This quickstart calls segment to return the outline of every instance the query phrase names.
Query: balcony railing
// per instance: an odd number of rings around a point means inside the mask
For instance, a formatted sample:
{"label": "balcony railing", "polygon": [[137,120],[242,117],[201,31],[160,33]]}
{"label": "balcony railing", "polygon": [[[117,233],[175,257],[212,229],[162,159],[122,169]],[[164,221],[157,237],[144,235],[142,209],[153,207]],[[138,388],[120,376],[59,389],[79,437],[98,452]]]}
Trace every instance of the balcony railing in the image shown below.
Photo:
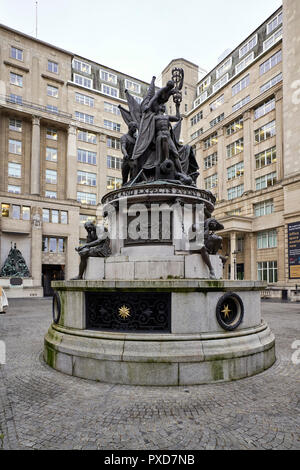
{"label": "balcony railing", "polygon": [[3,102],[25,107],[25,108],[30,109],[34,111],[39,111],[51,114],[60,117],[62,117],[70,119],[72,118],[72,114],[66,113],[59,110],[52,110],[43,105],[42,105],[24,100],[20,97],[16,96],[2,95],[0,95],[0,104],[3,103]]}

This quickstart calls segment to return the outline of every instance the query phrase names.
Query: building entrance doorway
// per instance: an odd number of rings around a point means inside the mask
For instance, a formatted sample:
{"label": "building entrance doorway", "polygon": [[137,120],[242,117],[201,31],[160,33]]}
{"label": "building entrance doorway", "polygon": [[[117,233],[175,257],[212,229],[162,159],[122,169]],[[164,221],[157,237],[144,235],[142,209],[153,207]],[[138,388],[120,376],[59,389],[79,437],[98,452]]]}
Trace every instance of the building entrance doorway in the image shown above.
{"label": "building entrance doorway", "polygon": [[44,297],[53,296],[54,292],[54,291],[51,286],[51,282],[55,280],[64,280],[64,270],[65,266],[63,265],[44,265],[46,264],[42,265],[42,279],[43,293]]}

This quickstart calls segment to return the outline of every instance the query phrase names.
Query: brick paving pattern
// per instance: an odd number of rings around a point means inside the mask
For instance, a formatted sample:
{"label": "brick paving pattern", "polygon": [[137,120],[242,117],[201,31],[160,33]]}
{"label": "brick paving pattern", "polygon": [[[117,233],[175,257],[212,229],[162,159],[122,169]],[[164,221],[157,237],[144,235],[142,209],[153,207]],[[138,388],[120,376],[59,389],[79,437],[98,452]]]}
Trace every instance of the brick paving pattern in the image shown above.
{"label": "brick paving pattern", "polygon": [[185,387],[139,387],[105,384],[79,379],[56,372],[42,362],[43,338],[52,320],[51,299],[12,299],[7,314],[0,316],[0,339],[5,340],[7,351],[6,365],[0,367],[0,448],[9,449],[49,449],[158,450],[249,449],[300,449],[300,366],[292,363],[292,343],[300,338],[300,304],[263,303],[263,316],[275,334],[277,361],[272,368],[259,375],[239,381],[220,384]]}

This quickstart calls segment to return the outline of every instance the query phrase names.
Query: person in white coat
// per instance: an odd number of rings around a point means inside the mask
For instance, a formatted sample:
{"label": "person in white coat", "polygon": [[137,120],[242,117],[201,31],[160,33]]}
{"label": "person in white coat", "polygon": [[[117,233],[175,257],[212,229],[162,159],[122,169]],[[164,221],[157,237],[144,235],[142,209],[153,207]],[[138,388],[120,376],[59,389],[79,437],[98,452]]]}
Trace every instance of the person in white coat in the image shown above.
{"label": "person in white coat", "polygon": [[0,285],[0,314],[5,312],[8,306],[8,303],[6,295],[4,290]]}

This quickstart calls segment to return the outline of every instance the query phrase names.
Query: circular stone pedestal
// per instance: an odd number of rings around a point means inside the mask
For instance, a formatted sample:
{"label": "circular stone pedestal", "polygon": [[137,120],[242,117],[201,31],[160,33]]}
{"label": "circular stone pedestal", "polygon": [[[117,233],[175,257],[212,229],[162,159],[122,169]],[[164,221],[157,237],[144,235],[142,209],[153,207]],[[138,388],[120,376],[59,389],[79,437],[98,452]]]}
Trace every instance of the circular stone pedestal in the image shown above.
{"label": "circular stone pedestal", "polygon": [[[52,283],[57,293],[54,303],[54,322],[46,335],[44,355],[46,363],[61,372],[78,377],[110,383],[157,386],[190,385],[235,380],[254,375],[270,367],[275,361],[275,341],[272,333],[260,315],[260,291],[263,283],[256,282],[192,280],[183,280],[123,281],[104,280],[100,281],[69,281]],[[233,316],[234,305],[238,306]]]}

